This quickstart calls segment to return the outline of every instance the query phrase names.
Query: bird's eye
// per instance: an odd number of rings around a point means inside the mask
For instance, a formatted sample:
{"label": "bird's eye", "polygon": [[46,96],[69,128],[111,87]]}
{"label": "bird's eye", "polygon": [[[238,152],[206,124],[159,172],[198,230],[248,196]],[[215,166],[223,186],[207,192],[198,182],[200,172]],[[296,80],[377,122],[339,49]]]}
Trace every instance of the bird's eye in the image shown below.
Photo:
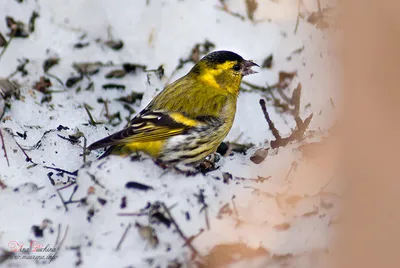
{"label": "bird's eye", "polygon": [[233,67],[233,70],[236,71],[240,71],[241,68],[239,64],[235,64]]}

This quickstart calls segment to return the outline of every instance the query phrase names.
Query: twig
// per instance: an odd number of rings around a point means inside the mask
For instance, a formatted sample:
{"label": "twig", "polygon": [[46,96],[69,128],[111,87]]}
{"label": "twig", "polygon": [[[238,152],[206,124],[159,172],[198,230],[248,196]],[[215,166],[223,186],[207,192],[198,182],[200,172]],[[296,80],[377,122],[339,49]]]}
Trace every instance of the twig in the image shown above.
{"label": "twig", "polygon": [[276,140],[271,141],[270,144],[272,149],[285,146],[290,142],[295,140],[299,140],[303,139],[304,134],[307,128],[310,123],[313,116],[313,114],[312,114],[303,121],[299,116],[295,116],[295,119],[297,127],[296,130],[293,131],[289,137],[283,138],[280,136],[279,131],[278,131],[270,118],[266,108],[265,100],[264,99],[260,99],[260,104],[266,120]]}
{"label": "twig", "polygon": [[[234,219],[236,222],[235,226],[237,227],[244,223],[246,223],[246,221],[245,221],[241,219],[240,220],[239,214],[237,209],[236,204],[234,200],[236,197],[234,194],[231,199],[231,200],[233,207],[233,208],[235,215]],[[253,188],[255,191],[256,189]],[[256,190],[258,190],[259,192],[259,189]]]}
{"label": "twig", "polygon": [[293,161],[289,170],[285,178],[285,181],[287,181],[289,177],[289,176],[294,168],[297,164],[297,162],[295,161]]}
{"label": "twig", "polygon": [[64,140],[71,142],[73,144],[79,143],[78,142],[78,140],[65,137],[61,135],[57,134],[57,136]]}
{"label": "twig", "polygon": [[65,209],[65,211],[68,211],[68,207],[66,202],[64,200],[61,194],[57,188],[56,191],[59,197],[62,202],[63,205]]}
{"label": "twig", "polygon": [[270,129],[276,140],[281,140],[281,137],[278,130],[276,128],[274,124],[270,118],[266,108],[266,103],[264,99],[260,99],[260,101],[259,102],[263,112],[265,118],[268,124]]}
{"label": "twig", "polygon": [[26,72],[25,67],[29,62],[29,60],[24,58],[20,61],[19,61],[20,63],[16,68],[11,74],[7,76],[7,79],[10,79],[19,72],[23,73]]}
{"label": "twig", "polygon": [[23,153],[24,154],[26,158],[26,162],[29,162],[36,166],[37,164],[38,163],[34,163],[31,158],[30,158],[26,152],[20,145],[17,141],[14,140],[17,145]]}
{"label": "twig", "polygon": [[283,92],[283,88],[279,87],[277,87],[277,90],[280,96],[285,102],[290,103],[291,103],[291,99]]}
{"label": "twig", "polygon": [[[191,236],[188,238],[188,242],[191,242],[198,237],[204,232],[204,229],[200,229],[199,233],[195,234],[196,235]],[[187,242],[186,242],[181,246],[184,247],[187,245]]]}
{"label": "twig", "polygon": [[105,186],[100,183],[93,174],[92,174],[88,172],[86,172],[94,183],[104,189],[105,189]]}
{"label": "twig", "polygon": [[207,230],[210,230],[210,225],[208,211],[208,206],[204,208],[205,215],[205,219]]}
{"label": "twig", "polygon": [[142,212],[138,213],[118,213],[117,216],[146,216],[150,213],[146,212]]}
{"label": "twig", "polygon": [[73,190],[73,191],[70,196],[69,200],[66,202],[64,203],[67,204],[75,202],[72,200],[72,199],[76,192],[78,188],[78,185],[76,185]]}
{"label": "twig", "polygon": [[243,84],[251,88],[251,89],[258,90],[264,92],[272,92],[270,91],[278,86],[278,84],[276,84],[272,86],[270,86],[264,87],[253,84],[246,81],[242,81]]}
{"label": "twig", "polygon": [[132,225],[130,222],[129,224],[126,228],[120,240],[117,245],[116,250],[117,251],[119,251],[120,248],[127,235],[128,232]]}
{"label": "twig", "polygon": [[161,203],[162,206],[167,214],[167,215],[171,222],[175,227],[175,228],[178,233],[188,246],[192,252],[193,256],[193,258],[197,256],[202,257],[199,253],[194,247],[188,239],[184,234],[178,225],[175,220],[172,216],[168,208],[165,204],[166,203]]}
{"label": "twig", "polygon": [[323,192],[329,185],[333,180],[334,177],[333,177],[328,180],[328,181],[320,190],[316,195],[322,194],[320,193]]}
{"label": "twig", "polygon": [[86,154],[87,144],[87,140],[85,136],[83,136],[84,141],[83,148],[83,162],[85,165],[86,161]]}
{"label": "twig", "polygon": [[236,205],[234,200],[236,197],[234,194],[231,199],[234,210],[235,215],[238,220],[239,220],[239,216]]}
{"label": "twig", "polygon": [[77,176],[78,172],[78,170],[77,170],[73,172],[71,172],[58,168],[51,167],[47,166],[43,166],[44,168],[54,170],[60,172],[66,173],[66,174],[74,176]]}
{"label": "twig", "polygon": [[75,182],[71,182],[71,183],[67,185],[57,189],[60,191],[70,187],[71,186],[77,183]]}
{"label": "twig", "polygon": [[302,87],[301,83],[299,83],[297,87],[294,90],[292,94],[292,98],[290,102],[294,107],[294,109],[293,111],[295,116],[297,117],[299,116],[300,106],[301,93]]}
{"label": "twig", "polygon": [[302,139],[307,128],[313,116],[313,114],[311,114],[304,122],[298,117],[296,117],[296,122],[297,126],[296,130],[292,132],[292,133],[289,137],[280,139],[280,140],[271,141],[271,148],[275,149],[276,148],[285,146],[290,142],[296,140],[300,140]]}
{"label": "twig", "polygon": [[298,12],[296,22],[295,28],[294,30],[294,34],[296,34],[298,29],[300,17],[300,8],[302,0],[298,0]]}
{"label": "twig", "polygon": [[3,135],[1,131],[1,127],[0,130],[0,136],[2,143],[2,148],[4,152],[4,155],[6,159],[8,166],[9,168],[10,166],[10,165],[6,149]]}

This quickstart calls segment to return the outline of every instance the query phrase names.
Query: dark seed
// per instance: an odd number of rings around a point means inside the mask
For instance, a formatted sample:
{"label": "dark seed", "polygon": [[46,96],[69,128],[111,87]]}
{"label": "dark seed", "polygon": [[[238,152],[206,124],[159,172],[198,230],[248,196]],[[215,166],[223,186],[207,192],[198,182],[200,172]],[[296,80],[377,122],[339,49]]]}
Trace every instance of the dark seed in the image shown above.
{"label": "dark seed", "polygon": [[35,236],[36,237],[38,238],[43,237],[43,230],[40,226],[34,225],[32,226],[32,230]]}
{"label": "dark seed", "polygon": [[125,90],[126,86],[125,88],[125,85],[117,84],[113,84],[109,83],[111,84],[105,84],[101,87],[106,90],[111,89]]}
{"label": "dark seed", "polygon": [[143,184],[136,182],[133,181],[126,183],[125,188],[130,189],[135,189],[144,191],[153,190],[153,187]]}
{"label": "dark seed", "polygon": [[81,76],[77,77],[70,77],[66,82],[66,86],[69,88],[73,87],[74,85],[83,79],[83,77]]}
{"label": "dark seed", "polygon": [[124,44],[121,40],[108,40],[103,43],[112,49],[115,50],[119,50],[123,48]]}
{"label": "dark seed", "polygon": [[124,70],[114,70],[110,72],[105,75],[105,77],[109,79],[112,78],[121,78],[125,76],[127,72]]}

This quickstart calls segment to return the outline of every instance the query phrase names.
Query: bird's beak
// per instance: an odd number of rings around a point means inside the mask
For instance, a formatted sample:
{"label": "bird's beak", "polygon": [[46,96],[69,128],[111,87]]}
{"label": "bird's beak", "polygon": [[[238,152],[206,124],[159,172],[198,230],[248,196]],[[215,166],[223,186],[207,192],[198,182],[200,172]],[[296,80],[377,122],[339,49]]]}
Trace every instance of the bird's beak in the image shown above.
{"label": "bird's beak", "polygon": [[253,70],[250,68],[254,66],[260,67],[259,65],[251,61],[247,60],[246,59],[243,63],[244,69],[243,67],[242,75],[245,76],[256,73],[258,72]]}

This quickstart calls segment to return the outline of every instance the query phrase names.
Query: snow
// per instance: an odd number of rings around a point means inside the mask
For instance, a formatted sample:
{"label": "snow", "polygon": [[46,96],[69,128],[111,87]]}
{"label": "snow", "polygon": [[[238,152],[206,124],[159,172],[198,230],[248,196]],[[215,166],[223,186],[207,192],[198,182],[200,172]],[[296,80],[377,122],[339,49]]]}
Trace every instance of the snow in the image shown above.
{"label": "snow", "polygon": [[[0,264],[2,250],[10,250],[9,241],[17,241],[28,247],[30,240],[59,249],[57,256],[49,265],[60,267],[167,267],[171,261],[177,260],[185,267],[193,267],[190,250],[173,226],[149,222],[149,216],[119,216],[119,213],[137,213],[149,203],[162,202],[169,208],[174,219],[188,238],[205,230],[191,243],[202,256],[209,256],[218,245],[243,243],[254,249],[261,247],[270,253],[245,260],[238,260],[229,267],[276,267],[282,260],[277,257],[288,256],[294,267],[308,267],[315,251],[322,256],[329,245],[334,229],[330,223],[338,214],[337,197],[320,195],[319,191],[332,175],[308,171],[318,165],[306,161],[297,149],[300,143],[292,143],[285,147],[269,151],[267,158],[258,166],[248,159],[258,148],[266,147],[273,138],[258,103],[265,94],[258,92],[240,93],[235,123],[226,141],[256,144],[245,155],[237,153],[223,158],[218,163],[219,169],[203,175],[188,176],[159,168],[150,158],[139,161],[113,156],[97,161],[98,152],[92,152],[83,162],[83,137],[77,145],[62,138],[82,131],[89,144],[125,126],[129,112],[116,99],[134,92],[145,93],[142,100],[130,105],[138,113],[165,84],[186,74],[193,64],[189,63],[173,74],[180,58],[188,57],[194,45],[208,40],[216,45],[215,49],[231,50],[260,64],[268,55],[273,54],[273,69],[260,69],[258,74],[245,77],[246,81],[263,86],[277,83],[279,71],[298,72],[289,86],[288,93],[302,83],[301,114],[302,119],[313,113],[310,129],[323,133],[333,124],[335,112],[330,103],[330,98],[337,100],[339,80],[338,67],[326,30],[322,31],[301,18],[296,35],[297,0],[260,1],[254,16],[256,22],[241,19],[221,10],[220,1],[167,1],[45,0],[23,2],[0,0],[2,13],[26,23],[34,9],[41,15],[36,22],[36,30],[26,39],[14,38],[0,60],[0,77],[6,77],[16,69],[19,59],[26,58],[30,60],[26,67],[29,74],[23,77],[19,74],[13,77],[22,85],[20,100],[14,100],[0,124],[9,161],[0,152],[0,179],[7,187],[0,191]],[[106,65],[98,73],[80,82],[81,91],[77,94],[76,87],[66,88],[51,77],[53,94],[50,102],[41,103],[44,94],[32,88],[43,74],[42,63],[51,56],[58,56],[61,62],[48,72],[65,82],[72,75],[79,75],[71,66],[77,62],[100,62]],[[155,73],[140,70],[121,79],[105,79],[104,74],[119,68],[126,62],[146,65],[148,70],[164,66],[165,76],[160,80]],[[114,126],[109,124],[89,125],[84,103],[94,109],[90,111],[96,122],[107,122],[103,104],[96,101],[100,98],[109,100],[109,115],[120,111],[122,122]],[[267,106],[271,118],[283,136],[288,136],[295,127],[293,117],[279,113],[273,107]],[[152,225],[160,242],[155,249],[140,236],[135,223]],[[49,260],[9,260],[1,264],[6,267],[43,267]],[[246,16],[245,1],[231,0],[225,1],[232,12]],[[73,200],[86,199],[86,203],[70,203],[67,212],[56,191],[76,181],[74,185],[58,191],[64,200],[68,200],[77,184]],[[114,51],[97,40],[122,39],[125,46],[119,51]],[[44,237],[35,237],[31,226],[41,224],[46,218],[52,223],[44,229]],[[125,188],[128,182],[137,182],[154,188],[146,191]],[[125,90],[104,90],[101,86],[106,83],[125,84]],[[299,202],[279,204],[278,199],[300,196]],[[317,10],[316,1],[302,0],[309,11]],[[117,246],[128,224],[132,224],[119,250]],[[331,202],[336,205],[331,209],[321,208],[321,201]],[[35,164],[28,162],[16,143],[20,144]],[[73,47],[78,42],[91,44],[81,50]],[[0,25],[0,32],[4,35],[8,30],[4,20]],[[234,177],[226,183],[222,180],[225,171]],[[201,190],[205,196],[206,210],[199,201]],[[218,214],[226,203],[231,214]],[[94,91],[84,90],[92,80]],[[59,171],[63,169],[72,173],[79,169],[78,176]],[[261,182],[254,180],[259,177],[271,177]],[[121,208],[122,198],[126,198],[126,208]],[[296,54],[291,52],[303,47],[303,52]],[[26,140],[16,134],[26,132]],[[298,167],[291,170],[294,160]],[[206,223],[206,213],[209,221],[209,230]],[[88,220],[91,210],[95,214]],[[60,125],[68,128],[57,130]]]}

